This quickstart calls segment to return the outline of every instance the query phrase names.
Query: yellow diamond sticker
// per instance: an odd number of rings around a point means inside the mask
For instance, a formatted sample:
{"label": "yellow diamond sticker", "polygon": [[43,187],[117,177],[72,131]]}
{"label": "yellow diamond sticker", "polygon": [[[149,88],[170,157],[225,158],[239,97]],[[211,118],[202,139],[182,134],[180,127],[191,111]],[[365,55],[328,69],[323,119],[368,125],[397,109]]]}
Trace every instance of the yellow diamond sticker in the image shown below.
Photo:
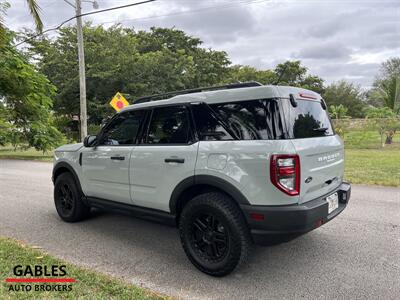
{"label": "yellow diamond sticker", "polygon": [[121,93],[117,92],[110,102],[110,105],[118,112],[123,108],[129,105],[129,102],[125,99]]}

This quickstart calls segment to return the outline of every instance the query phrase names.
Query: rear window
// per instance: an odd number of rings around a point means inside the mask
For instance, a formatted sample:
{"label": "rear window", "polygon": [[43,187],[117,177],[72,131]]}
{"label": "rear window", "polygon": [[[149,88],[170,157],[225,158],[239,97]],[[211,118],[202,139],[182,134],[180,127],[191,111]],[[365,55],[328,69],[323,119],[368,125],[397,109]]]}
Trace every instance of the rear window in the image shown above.
{"label": "rear window", "polygon": [[280,115],[279,103],[273,99],[267,100],[254,100],[237,102],[221,103],[209,105],[216,114],[230,129],[237,139],[242,140],[263,140],[280,139],[284,138],[284,133],[282,123],[282,119]]}
{"label": "rear window", "polygon": [[287,99],[285,99],[285,115],[287,122],[287,129],[289,138],[307,138],[316,137],[329,136],[334,134],[331,123],[326,110],[322,109],[321,102],[313,100],[297,100],[297,107],[293,107]]}

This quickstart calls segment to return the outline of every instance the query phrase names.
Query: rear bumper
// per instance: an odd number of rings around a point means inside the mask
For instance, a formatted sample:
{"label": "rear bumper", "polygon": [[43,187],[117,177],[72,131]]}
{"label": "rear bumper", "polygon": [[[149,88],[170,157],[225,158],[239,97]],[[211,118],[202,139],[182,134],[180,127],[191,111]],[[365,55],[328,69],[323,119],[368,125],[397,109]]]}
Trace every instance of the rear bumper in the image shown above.
{"label": "rear bumper", "polygon": [[[250,228],[253,239],[255,243],[263,243],[265,240],[277,235],[300,235],[312,230],[333,219],[343,211],[349,202],[351,191],[351,187],[349,183],[343,182],[336,190],[332,191],[328,194],[318,198],[299,205],[273,206],[240,205],[243,211]],[[328,204],[325,198],[334,192],[338,192],[339,198],[339,207],[328,216]],[[264,215],[263,219],[257,220],[251,218],[251,214]]]}

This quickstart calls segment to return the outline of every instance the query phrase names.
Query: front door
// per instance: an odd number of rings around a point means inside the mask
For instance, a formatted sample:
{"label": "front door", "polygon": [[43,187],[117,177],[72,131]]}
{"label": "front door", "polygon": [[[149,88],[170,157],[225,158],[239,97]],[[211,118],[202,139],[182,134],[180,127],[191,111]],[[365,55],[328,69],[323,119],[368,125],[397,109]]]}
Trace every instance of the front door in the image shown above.
{"label": "front door", "polygon": [[184,179],[194,175],[194,172],[198,147],[198,143],[193,143],[193,136],[191,130],[188,107],[181,105],[175,106],[157,107],[153,109],[147,130],[143,136],[141,143],[132,150],[130,174],[131,182],[131,196],[135,205],[143,206],[166,211],[169,211],[169,201],[174,188]]}
{"label": "front door", "polygon": [[104,129],[99,138],[99,144],[95,147],[83,149],[82,158],[82,168],[85,192],[87,196],[131,204],[129,171],[131,154],[134,147],[136,137],[145,112],[139,111],[128,111],[117,115]]}

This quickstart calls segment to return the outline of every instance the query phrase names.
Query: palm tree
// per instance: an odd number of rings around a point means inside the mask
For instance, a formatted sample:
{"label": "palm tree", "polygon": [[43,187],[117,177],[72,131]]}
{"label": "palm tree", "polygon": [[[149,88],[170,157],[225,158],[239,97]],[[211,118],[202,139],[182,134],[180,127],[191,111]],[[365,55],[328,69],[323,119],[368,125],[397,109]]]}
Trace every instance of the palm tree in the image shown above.
{"label": "palm tree", "polygon": [[5,33],[5,29],[3,23],[3,17],[5,13],[5,12],[8,8],[9,7],[9,3],[2,1],[0,1],[0,46],[3,44],[4,40]]}
{"label": "palm tree", "polygon": [[378,82],[375,89],[375,94],[383,100],[386,107],[389,107],[396,114],[400,114],[400,76],[393,76],[387,79],[383,79]]}
{"label": "palm tree", "polygon": [[[28,5],[29,10],[34,20],[36,27],[37,31],[41,32],[43,29],[43,25],[42,21],[40,17],[40,7],[37,2],[36,0],[26,0]],[[0,31],[4,29],[4,26],[2,17],[5,13],[6,11],[9,7],[9,3],[6,1],[2,1],[0,0]]]}
{"label": "palm tree", "polygon": [[41,18],[39,14],[41,10],[36,0],[26,0],[27,2],[30,13],[32,16],[34,20],[36,27],[37,31],[41,32],[43,29],[43,24]]}

